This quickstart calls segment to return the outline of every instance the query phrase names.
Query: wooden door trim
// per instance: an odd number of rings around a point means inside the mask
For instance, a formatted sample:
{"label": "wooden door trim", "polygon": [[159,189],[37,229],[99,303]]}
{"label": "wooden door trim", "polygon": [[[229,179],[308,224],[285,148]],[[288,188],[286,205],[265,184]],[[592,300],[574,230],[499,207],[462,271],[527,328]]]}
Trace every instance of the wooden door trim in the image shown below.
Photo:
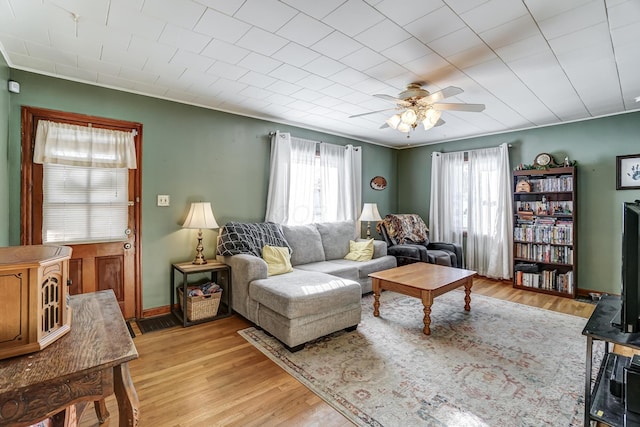
{"label": "wooden door trim", "polygon": [[135,318],[142,318],[141,263],[141,233],[142,149],[142,131],[143,127],[141,123],[41,108],[26,106],[21,107],[21,200],[20,215],[21,213],[20,240],[21,245],[29,245],[34,243],[33,229],[34,207],[33,195],[34,175],[33,158],[35,135],[35,126],[39,120],[47,120],[84,126],[90,124],[95,127],[128,131],[134,130],[138,133],[134,137],[137,162],[137,168],[134,181],[134,215],[136,226],[133,231],[135,254],[134,267],[135,281]]}

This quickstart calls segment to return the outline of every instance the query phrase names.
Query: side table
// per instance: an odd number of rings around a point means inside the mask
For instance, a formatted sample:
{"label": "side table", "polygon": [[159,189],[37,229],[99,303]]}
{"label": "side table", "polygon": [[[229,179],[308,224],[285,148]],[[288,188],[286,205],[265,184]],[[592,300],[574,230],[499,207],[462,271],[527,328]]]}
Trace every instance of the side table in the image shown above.
{"label": "side table", "polygon": [[[182,323],[184,327],[206,322],[230,316],[232,314],[231,301],[231,270],[229,266],[223,263],[214,261],[210,261],[206,264],[199,265],[188,262],[172,264],[170,284],[170,303],[171,311]],[[211,277],[211,281],[217,283],[222,289],[221,301],[216,315],[214,316],[192,321],[187,318],[186,311],[188,294],[187,288],[189,284],[188,279],[188,275],[203,274],[209,273]],[[177,286],[182,288],[182,306],[176,304],[176,294],[177,290],[175,278],[177,273],[182,275],[182,282]]]}

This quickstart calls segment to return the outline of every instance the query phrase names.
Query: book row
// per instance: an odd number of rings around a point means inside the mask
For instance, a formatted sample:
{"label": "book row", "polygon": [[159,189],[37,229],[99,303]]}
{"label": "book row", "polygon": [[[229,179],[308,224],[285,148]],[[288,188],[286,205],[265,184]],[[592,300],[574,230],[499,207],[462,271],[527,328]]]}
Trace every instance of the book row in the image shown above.
{"label": "book row", "polygon": [[573,248],[566,246],[552,246],[548,244],[516,243],[515,246],[515,257],[518,258],[539,262],[566,264],[573,264]]}
{"label": "book row", "polygon": [[572,244],[573,228],[571,225],[563,225],[559,226],[547,225],[527,225],[523,224],[514,228],[514,240],[526,242],[554,244]]}
{"label": "book row", "polygon": [[550,177],[545,179],[533,178],[528,181],[531,187],[531,192],[550,192],[573,191],[573,176],[562,176],[558,177]]}
{"label": "book row", "polygon": [[573,270],[566,273],[559,273],[555,270],[544,270],[539,273],[528,273],[521,271],[515,271],[515,281],[517,285],[566,293],[573,294],[574,289],[573,274]]}

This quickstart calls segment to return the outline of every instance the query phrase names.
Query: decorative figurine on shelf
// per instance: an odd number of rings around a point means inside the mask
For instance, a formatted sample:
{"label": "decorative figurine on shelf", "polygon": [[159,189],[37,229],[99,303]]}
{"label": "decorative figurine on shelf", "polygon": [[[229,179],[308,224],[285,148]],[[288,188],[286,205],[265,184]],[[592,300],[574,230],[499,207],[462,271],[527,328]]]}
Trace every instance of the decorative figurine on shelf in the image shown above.
{"label": "decorative figurine on shelf", "polygon": [[567,167],[571,166],[571,163],[567,155],[564,159],[563,167]]}

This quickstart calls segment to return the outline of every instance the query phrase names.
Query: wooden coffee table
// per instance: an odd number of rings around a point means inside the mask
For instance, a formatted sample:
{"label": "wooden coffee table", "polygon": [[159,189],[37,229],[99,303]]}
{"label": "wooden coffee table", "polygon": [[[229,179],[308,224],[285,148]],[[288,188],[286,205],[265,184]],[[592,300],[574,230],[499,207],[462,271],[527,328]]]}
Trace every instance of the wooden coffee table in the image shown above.
{"label": "wooden coffee table", "polygon": [[465,287],[465,310],[470,312],[470,295],[474,277],[477,272],[468,270],[419,262],[370,274],[374,296],[374,316],[378,317],[380,303],[379,299],[381,290],[385,289],[421,299],[424,307],[424,334],[430,335],[430,317],[433,300],[436,297],[461,286]]}

